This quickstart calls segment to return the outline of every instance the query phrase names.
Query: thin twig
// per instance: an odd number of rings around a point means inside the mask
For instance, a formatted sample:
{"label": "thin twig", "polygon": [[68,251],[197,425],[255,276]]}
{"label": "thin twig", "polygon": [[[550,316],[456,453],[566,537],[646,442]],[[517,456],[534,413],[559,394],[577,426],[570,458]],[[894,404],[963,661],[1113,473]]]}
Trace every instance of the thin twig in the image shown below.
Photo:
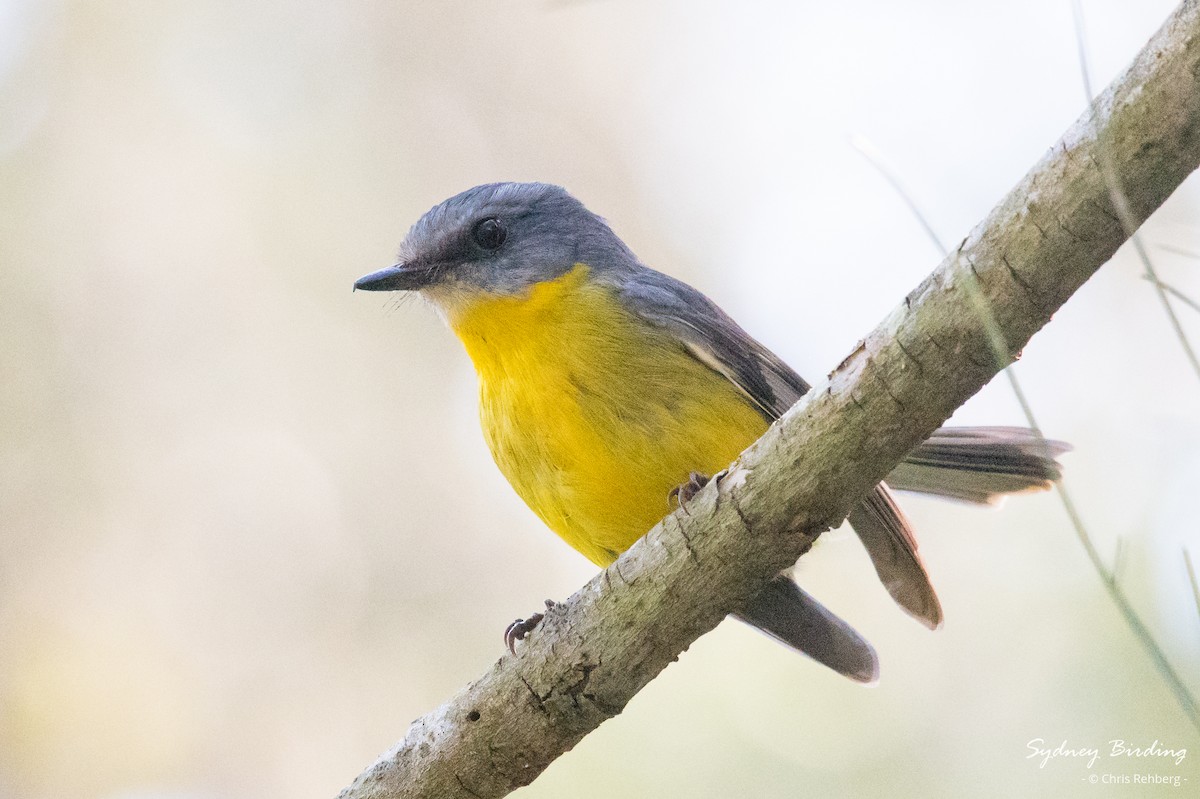
{"label": "thin twig", "polygon": [[1198,615],[1200,615],[1200,583],[1198,583],[1196,570],[1191,559],[1190,553],[1185,546],[1182,550],[1188,576],[1196,606]]}
{"label": "thin twig", "polygon": [[[1200,710],[1196,701],[1166,657],[1165,653],[1133,609],[1119,585],[1115,567],[1111,570],[1106,567],[1069,493],[1064,479],[1056,481],[1057,492],[1070,522],[1087,555],[1121,614],[1176,696],[1181,708],[1196,728],[1200,731]],[[1010,363],[1008,347],[994,314],[982,294],[975,279],[965,281],[971,303],[984,325],[995,361],[1003,371],[1029,425],[1037,437],[1045,439],[1030,403]],[[904,201],[943,256],[950,254],[918,204],[909,193],[904,183],[886,163],[881,153],[862,135],[853,135],[850,144],[878,170]]]}
{"label": "thin twig", "polygon": [[1160,249],[1194,259],[1200,259],[1200,254],[1192,250],[1168,243],[1159,243],[1155,245]]}
{"label": "thin twig", "polygon": [[[1096,150],[1097,161],[1108,188],[1113,207],[1134,249],[1151,279],[1170,323],[1196,376],[1200,379],[1200,359],[1184,332],[1183,327],[1169,300],[1165,285],[1159,278],[1146,248],[1137,232],[1138,225],[1129,208],[1129,203],[1111,162],[1110,155],[1102,140],[1098,139]],[[1093,110],[1093,121],[1096,117],[1097,107],[1096,97],[1091,85],[1083,11],[1080,0],[1071,0],[1077,46],[1084,92],[1086,101]]]}
{"label": "thin twig", "polygon": [[[1165,284],[1160,280],[1137,229],[1140,225],[1130,211],[1130,205],[1114,166],[1112,156],[1098,123],[1100,109],[1097,96],[1092,90],[1083,10],[1080,0],[1071,0],[1077,46],[1085,99],[1092,110],[1091,121],[1096,133],[1096,157],[1114,209],[1160,298],[1167,316],[1196,375],[1200,379],[1200,360],[1183,331],[1182,325],[1169,301]],[[1114,601],[1155,662],[1160,672],[1170,685],[1182,707],[1196,728],[1200,731],[1200,706],[1169,662],[1164,652],[1133,608],[1113,573],[1106,568],[1082,525],[1076,523],[1076,529],[1088,555]],[[1073,505],[1060,481],[1060,493],[1074,524],[1077,515],[1073,510]]]}
{"label": "thin twig", "polygon": [[1161,288],[1174,296],[1182,302],[1200,313],[1200,304],[1173,286],[1157,279],[1152,274],[1142,274],[1143,279],[1153,282],[1157,282]]}
{"label": "thin twig", "polygon": [[849,139],[850,145],[860,153],[893,188],[898,196],[904,201],[929,238],[934,244],[940,256],[944,257],[949,254],[949,248],[943,243],[930,222],[903,183],[889,166],[880,151],[871,141],[861,134],[852,134]]}
{"label": "thin twig", "polygon": [[968,236],[957,257],[947,259],[896,307],[825,380],[818,383],[730,468],[727,479],[712,482],[666,524],[661,523],[571,598],[555,607],[525,649],[504,657],[437,710],[413,722],[404,739],[363,772],[343,794],[346,799],[499,797],[537,777],[555,758],[617,712],[685,648],[807,551],[816,535],[834,525],[908,453],[996,374],[978,320],[964,308],[964,273],[973,269],[1012,346],[1023,346],[1128,237],[1109,211],[1107,185],[1091,165],[1096,144],[1094,126],[1107,133],[1123,178],[1138,191],[1129,196],[1135,219],[1146,219],[1200,163],[1200,0],[1185,0],[1106,93],[1099,123],[1081,118]]}

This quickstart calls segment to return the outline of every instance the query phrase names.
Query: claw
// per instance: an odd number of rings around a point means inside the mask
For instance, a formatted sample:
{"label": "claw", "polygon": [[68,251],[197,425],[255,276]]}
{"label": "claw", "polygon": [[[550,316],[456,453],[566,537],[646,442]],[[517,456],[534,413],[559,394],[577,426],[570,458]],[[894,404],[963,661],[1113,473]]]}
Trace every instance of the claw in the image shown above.
{"label": "claw", "polygon": [[[511,623],[504,631],[504,643],[511,653],[515,655],[515,646],[517,641],[523,641],[544,619],[544,613],[535,613],[527,619],[518,619]],[[552,609],[555,604],[553,600],[546,599],[545,604],[547,610]]]}
{"label": "claw", "polygon": [[685,506],[699,491],[705,487],[710,480],[708,476],[695,472],[691,472],[686,482],[672,489],[668,494],[668,502],[676,502],[678,506],[686,510]]}

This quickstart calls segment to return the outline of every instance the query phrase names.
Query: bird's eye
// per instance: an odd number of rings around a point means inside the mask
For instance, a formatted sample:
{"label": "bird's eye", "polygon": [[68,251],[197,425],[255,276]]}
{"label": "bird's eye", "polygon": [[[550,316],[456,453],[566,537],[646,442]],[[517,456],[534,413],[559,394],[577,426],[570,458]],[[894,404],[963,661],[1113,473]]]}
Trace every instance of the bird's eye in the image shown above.
{"label": "bird's eye", "polygon": [[472,230],[472,236],[476,244],[485,250],[494,250],[500,247],[506,239],[507,234],[506,230],[496,218],[487,218],[477,223]]}

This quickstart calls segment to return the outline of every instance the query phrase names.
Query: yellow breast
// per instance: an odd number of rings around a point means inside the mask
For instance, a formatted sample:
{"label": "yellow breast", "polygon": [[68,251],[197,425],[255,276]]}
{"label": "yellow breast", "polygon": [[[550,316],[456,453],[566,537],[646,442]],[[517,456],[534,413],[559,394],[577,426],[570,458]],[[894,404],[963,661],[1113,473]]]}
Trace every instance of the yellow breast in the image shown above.
{"label": "yellow breast", "polygon": [[579,264],[563,277],[535,286],[526,296],[489,296],[458,310],[449,321],[474,362],[480,381],[480,411],[484,434],[496,463],[522,498],[552,530],[595,563],[607,565],[671,509],[668,494],[694,471],[710,475],[724,468],[768,427],[766,421],[725,378],[695,359],[678,340],[627,312],[610,290],[589,280],[589,267]]}

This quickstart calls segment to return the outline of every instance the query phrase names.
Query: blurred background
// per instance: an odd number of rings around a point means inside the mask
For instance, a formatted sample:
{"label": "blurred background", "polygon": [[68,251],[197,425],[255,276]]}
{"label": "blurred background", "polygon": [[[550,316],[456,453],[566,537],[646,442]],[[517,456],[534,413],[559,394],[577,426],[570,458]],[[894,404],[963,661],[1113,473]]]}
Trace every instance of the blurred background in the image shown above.
{"label": "blurred background", "polygon": [[[865,136],[902,178],[940,236],[956,244],[1085,108],[1068,0],[858,2],[611,0],[584,2],[108,2],[0,0],[0,797],[332,797],[407,728],[499,657],[504,625],[582,586],[595,569],[541,527],[492,465],[477,425],[474,375],[456,340],[421,302],[349,291],[355,277],[389,264],[407,227],[438,200],[483,181],[535,179],[563,184],[604,217],[647,263],[696,284],[809,379],[822,378],[941,258],[907,207],[849,140]],[[882,659],[882,682],[865,690],[731,621],[704,637],[628,705],[518,797],[1184,795],[1200,781],[1200,738],[1104,593],[1055,495],[1035,495],[989,510],[905,497],[948,621],[933,635],[895,608],[846,531],[830,534],[798,570],[802,583],[872,640]],[[1200,625],[1181,551],[1200,561],[1200,390],[1138,260],[1126,247],[1036,336],[1016,368],[1045,431],[1076,446],[1065,458],[1068,485],[1106,558],[1121,544],[1120,581],[1191,689],[1200,692]],[[1171,0],[1085,0],[1092,72],[1099,89],[1119,73],[1175,6]],[[1163,279],[1200,299],[1200,182],[1192,178],[1142,230]],[[1109,740],[1188,749],[1186,760],[1030,760],[1032,740],[1107,749]],[[958,413],[959,423],[1024,424],[1007,382],[997,379]],[[1182,776],[1183,788],[1089,785],[1090,774]],[[1187,330],[1200,343],[1200,313],[1179,306]]]}

